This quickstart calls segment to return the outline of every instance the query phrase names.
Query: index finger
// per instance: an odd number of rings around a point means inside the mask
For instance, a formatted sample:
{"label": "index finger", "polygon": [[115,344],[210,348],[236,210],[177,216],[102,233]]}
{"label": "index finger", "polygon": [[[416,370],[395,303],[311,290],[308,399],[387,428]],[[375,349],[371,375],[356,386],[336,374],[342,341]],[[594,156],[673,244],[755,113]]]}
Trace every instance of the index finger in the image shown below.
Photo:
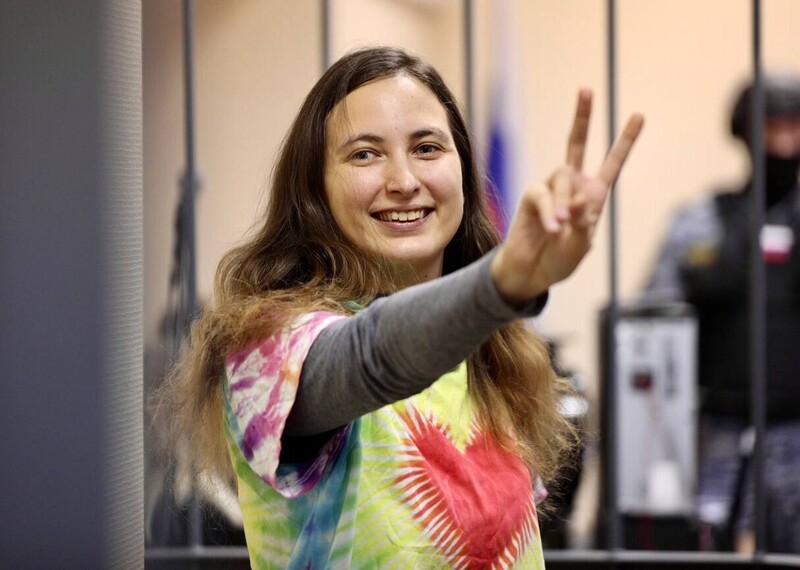
{"label": "index finger", "polygon": [[632,148],[642,129],[644,122],[644,118],[641,114],[637,113],[630,117],[623,131],[617,138],[600,167],[598,173],[598,177],[610,187],[616,180]]}
{"label": "index finger", "polygon": [[568,142],[566,163],[578,171],[582,169],[592,103],[592,94],[591,90],[584,88],[579,91],[576,111]]}

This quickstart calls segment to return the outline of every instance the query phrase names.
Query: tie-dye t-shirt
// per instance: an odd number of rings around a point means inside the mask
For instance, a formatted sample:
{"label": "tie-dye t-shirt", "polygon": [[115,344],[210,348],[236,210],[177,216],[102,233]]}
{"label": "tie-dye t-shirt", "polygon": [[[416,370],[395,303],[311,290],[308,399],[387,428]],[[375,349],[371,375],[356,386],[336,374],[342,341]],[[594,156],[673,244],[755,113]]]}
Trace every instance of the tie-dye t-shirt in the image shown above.
{"label": "tie-dye t-shirt", "polygon": [[369,413],[337,431],[314,459],[304,464],[280,464],[281,436],[297,390],[302,364],[315,338],[329,324],[343,317],[317,311],[303,316],[255,348],[232,355],[226,363],[226,421],[231,454],[236,470],[248,549],[253,568],[342,569],[426,568],[515,568],[535,569],[544,567],[536,510],[529,471],[518,457],[498,447],[492,438],[478,427],[467,393],[466,364],[460,365],[419,394]]}

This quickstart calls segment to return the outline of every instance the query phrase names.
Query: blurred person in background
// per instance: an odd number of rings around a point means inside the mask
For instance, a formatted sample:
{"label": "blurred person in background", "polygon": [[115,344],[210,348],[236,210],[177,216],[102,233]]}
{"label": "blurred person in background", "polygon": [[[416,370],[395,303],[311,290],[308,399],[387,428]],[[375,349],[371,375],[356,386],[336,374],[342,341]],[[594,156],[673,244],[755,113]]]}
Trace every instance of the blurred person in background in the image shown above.
{"label": "blurred person in background", "polygon": [[[683,300],[693,304],[699,319],[700,456],[697,503],[703,549],[731,548],[746,554],[754,551],[752,477],[746,466],[753,438],[749,427],[748,273],[751,176],[740,188],[715,191],[675,215],[647,286],[646,299],[653,301]],[[797,171],[800,166],[800,75],[767,74],[764,81],[765,121],[763,133],[765,177],[765,226],[761,229],[760,246],[766,266],[767,414],[765,481],[767,508],[767,551],[800,553],[800,360],[800,250],[797,241],[800,236],[800,194]],[[752,84],[739,92],[730,119],[730,133],[748,147],[752,170],[751,126]]]}

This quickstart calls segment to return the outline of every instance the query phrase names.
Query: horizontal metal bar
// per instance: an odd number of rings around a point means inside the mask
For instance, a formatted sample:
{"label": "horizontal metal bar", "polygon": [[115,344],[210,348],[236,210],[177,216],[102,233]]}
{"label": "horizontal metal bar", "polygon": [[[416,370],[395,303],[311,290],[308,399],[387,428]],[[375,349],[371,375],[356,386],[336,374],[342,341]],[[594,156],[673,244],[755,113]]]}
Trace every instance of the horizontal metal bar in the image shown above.
{"label": "horizontal metal bar", "polygon": [[[701,565],[706,563],[710,565],[717,565],[722,564],[740,566],[751,566],[755,560],[753,556],[733,553],[719,552],[617,550],[612,551],[596,550],[546,550],[544,554],[546,562],[600,562],[647,563],[692,564]],[[758,559],[771,566],[800,567],[800,555],[780,554],[765,554]]]}
{"label": "horizontal metal bar", "polygon": [[[752,566],[753,557],[734,553],[677,551],[644,551],[622,550],[611,551],[595,550],[551,550],[545,552],[546,562],[604,563],[602,562],[688,564],[700,565],[704,564],[715,565],[724,564],[734,566]],[[197,546],[199,547],[168,547],[146,548],[145,553],[145,560],[157,561],[166,560],[248,560],[248,555],[246,547]],[[771,566],[800,567],[800,555],[766,554],[761,559],[764,563]]]}
{"label": "horizontal metal bar", "polygon": [[159,560],[248,560],[249,556],[246,547],[234,546],[204,546],[201,545],[192,547],[151,547],[145,549],[145,561],[150,560],[154,561]]}

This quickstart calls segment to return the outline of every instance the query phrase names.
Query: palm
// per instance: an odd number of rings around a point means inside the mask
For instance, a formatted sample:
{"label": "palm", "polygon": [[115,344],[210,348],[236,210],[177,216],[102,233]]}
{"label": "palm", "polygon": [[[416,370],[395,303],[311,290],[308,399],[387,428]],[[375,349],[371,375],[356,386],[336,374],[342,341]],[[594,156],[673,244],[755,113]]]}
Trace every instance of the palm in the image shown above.
{"label": "palm", "polygon": [[[591,246],[596,223],[566,223],[556,235],[549,238],[545,236],[540,239],[542,243],[542,252],[540,260],[540,270],[550,283],[555,283],[562,280],[571,274],[589,250]],[[599,211],[602,207],[609,189],[601,180],[580,175],[581,180],[577,184],[577,192],[591,197],[592,211]],[[579,216],[579,212],[571,212],[573,216]]]}

